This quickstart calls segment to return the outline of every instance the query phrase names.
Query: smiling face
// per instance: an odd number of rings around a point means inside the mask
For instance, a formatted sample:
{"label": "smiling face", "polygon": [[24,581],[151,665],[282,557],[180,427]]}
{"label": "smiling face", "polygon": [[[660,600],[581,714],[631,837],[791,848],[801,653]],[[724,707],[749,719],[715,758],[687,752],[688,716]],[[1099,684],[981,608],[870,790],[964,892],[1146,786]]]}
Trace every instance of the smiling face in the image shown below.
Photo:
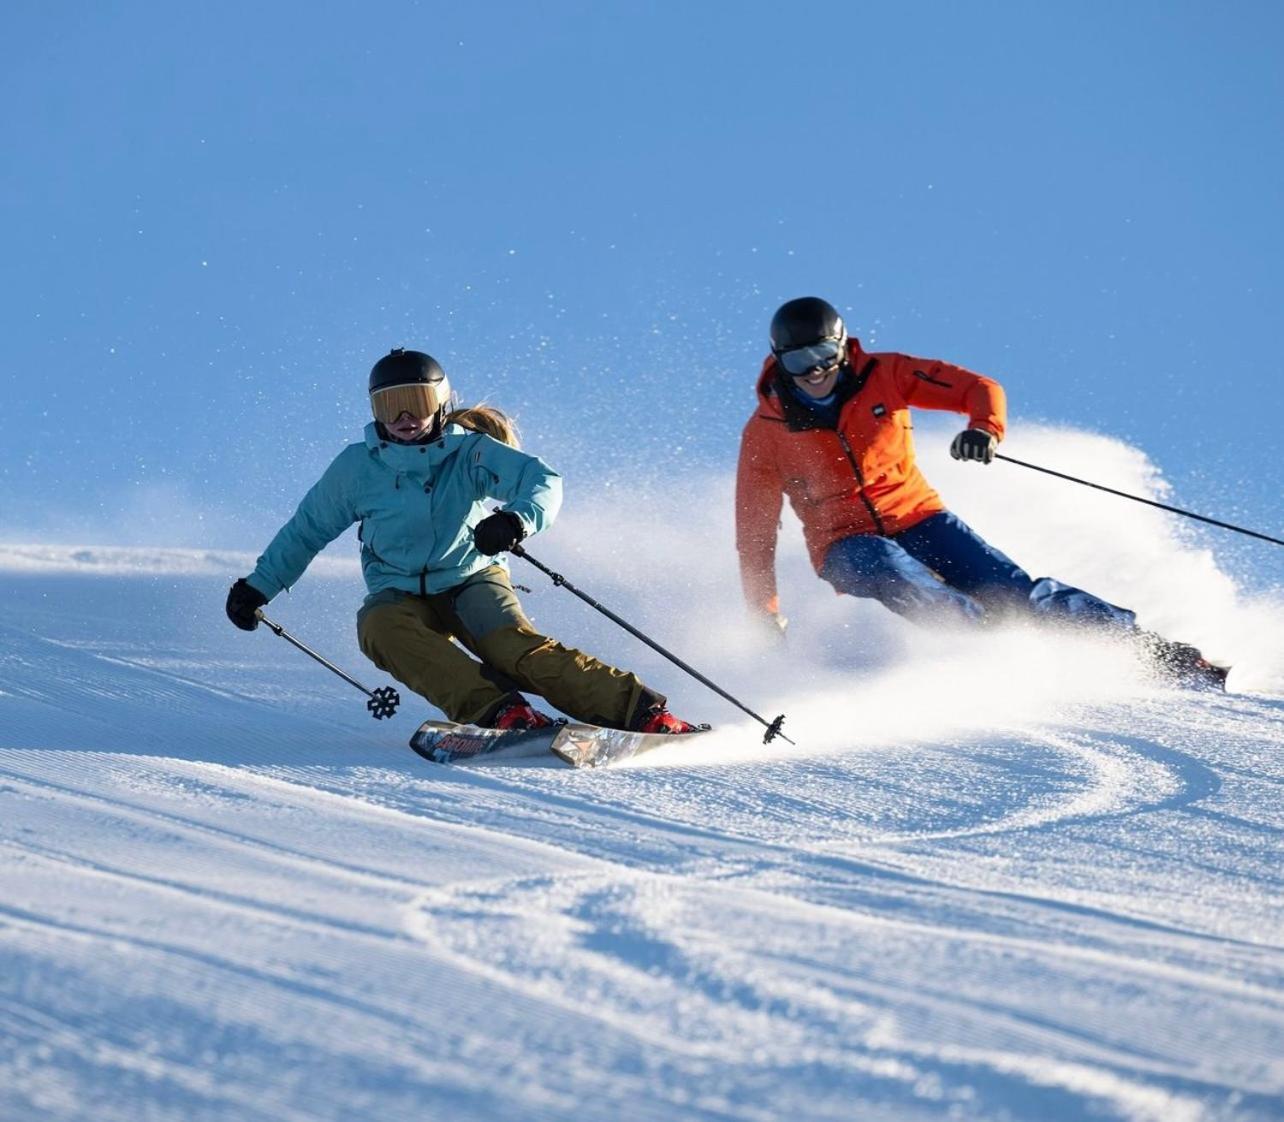
{"label": "smiling face", "polygon": [[835,388],[842,365],[836,361],[828,366],[818,366],[802,374],[793,377],[793,384],[806,395],[817,399],[827,397]]}
{"label": "smiling face", "polygon": [[818,337],[812,341],[772,351],[783,372],[792,378],[796,387],[805,395],[815,398],[824,398],[832,392],[837,381],[845,353],[845,337]]}

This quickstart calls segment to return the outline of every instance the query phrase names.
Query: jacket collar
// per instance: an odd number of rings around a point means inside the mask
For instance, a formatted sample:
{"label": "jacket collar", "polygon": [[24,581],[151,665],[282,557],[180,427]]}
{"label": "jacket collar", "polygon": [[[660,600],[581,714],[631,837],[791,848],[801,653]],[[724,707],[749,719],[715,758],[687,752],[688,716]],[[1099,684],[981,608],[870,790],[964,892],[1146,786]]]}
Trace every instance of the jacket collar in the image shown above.
{"label": "jacket collar", "polygon": [[373,421],[364,426],[364,443],[371,454],[398,470],[421,469],[435,467],[458,450],[466,438],[474,434],[460,425],[448,424],[438,439],[422,444],[403,444],[382,438],[377,426]]}

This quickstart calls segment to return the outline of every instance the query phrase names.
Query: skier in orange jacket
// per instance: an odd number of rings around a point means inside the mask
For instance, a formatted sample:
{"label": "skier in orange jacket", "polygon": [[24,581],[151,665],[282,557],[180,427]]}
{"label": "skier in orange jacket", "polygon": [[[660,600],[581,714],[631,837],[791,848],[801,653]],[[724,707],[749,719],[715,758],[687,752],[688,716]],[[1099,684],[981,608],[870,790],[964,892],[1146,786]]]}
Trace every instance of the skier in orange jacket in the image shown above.
{"label": "skier in orange jacket", "polygon": [[824,300],[808,296],[782,304],[771,324],[771,351],[758,378],[758,405],[743,432],[737,477],[736,534],[744,593],[751,611],[777,636],[784,632],[774,573],[777,532],[784,496],[800,519],[813,568],[839,593],[875,599],[913,621],[976,625],[1014,614],[1106,626],[1137,640],[1146,656],[1171,679],[1187,684],[1222,685],[1226,671],[1210,665],[1195,649],[1136,629],[1135,613],[1048,577],[1035,579],[950,513],[917,466],[912,445],[910,407],[966,414],[969,423],[950,445],[954,458],[989,463],[1006,429],[1004,389],[994,380],[952,364],[895,353],[868,353],[847,332],[839,312]]}

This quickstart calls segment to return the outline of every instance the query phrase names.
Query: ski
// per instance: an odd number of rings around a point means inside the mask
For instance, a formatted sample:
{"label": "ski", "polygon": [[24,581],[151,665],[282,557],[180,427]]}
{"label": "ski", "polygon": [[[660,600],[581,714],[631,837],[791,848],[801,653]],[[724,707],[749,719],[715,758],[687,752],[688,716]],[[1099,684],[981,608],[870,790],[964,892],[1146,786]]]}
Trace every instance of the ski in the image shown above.
{"label": "ski", "polygon": [[574,768],[588,768],[608,766],[650,751],[687,741],[707,730],[707,725],[692,733],[674,734],[633,732],[573,722],[561,722],[542,729],[506,731],[432,720],[423,723],[410,740],[411,748],[422,757],[433,762],[449,764],[489,764],[549,755]]}
{"label": "ski", "polygon": [[694,732],[675,734],[634,732],[572,722],[565,725],[551,747],[552,754],[574,768],[590,768],[608,766],[656,749],[684,743],[710,729],[707,725],[700,726]]}
{"label": "ski", "polygon": [[447,764],[477,762],[494,763],[547,755],[562,726],[558,724],[535,730],[502,730],[434,721],[425,721],[410,739],[410,747],[422,757],[432,762]]}

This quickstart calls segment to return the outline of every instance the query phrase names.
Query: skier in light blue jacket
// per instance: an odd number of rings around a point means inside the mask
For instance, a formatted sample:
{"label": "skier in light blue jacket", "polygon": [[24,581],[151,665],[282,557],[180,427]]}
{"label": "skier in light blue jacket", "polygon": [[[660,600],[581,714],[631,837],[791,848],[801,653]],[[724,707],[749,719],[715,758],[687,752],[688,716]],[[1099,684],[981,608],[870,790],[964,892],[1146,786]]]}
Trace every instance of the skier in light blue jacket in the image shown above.
{"label": "skier in light blue jacket", "polygon": [[[506,729],[542,728],[552,720],[531,706],[521,691],[539,694],[571,717],[603,726],[677,734],[693,727],[668,712],[665,699],[634,676],[537,633],[521,609],[501,555],[553,522],[562,501],[562,478],[540,459],[518,450],[512,425],[500,412],[485,406],[451,411],[451,386],[438,362],[423,352],[396,349],[375,364],[368,383],[374,421],[366,427],[363,440],[342,450],[259,558],[255,570],[232,585],[226,612],[235,625],[249,631],[258,626],[258,609],[298,580],[317,553],[354,523],[359,523],[362,569],[369,593],[357,616],[360,648],[382,669],[435,704],[453,721]],[[483,504],[488,498],[504,505],[491,514]]]}

